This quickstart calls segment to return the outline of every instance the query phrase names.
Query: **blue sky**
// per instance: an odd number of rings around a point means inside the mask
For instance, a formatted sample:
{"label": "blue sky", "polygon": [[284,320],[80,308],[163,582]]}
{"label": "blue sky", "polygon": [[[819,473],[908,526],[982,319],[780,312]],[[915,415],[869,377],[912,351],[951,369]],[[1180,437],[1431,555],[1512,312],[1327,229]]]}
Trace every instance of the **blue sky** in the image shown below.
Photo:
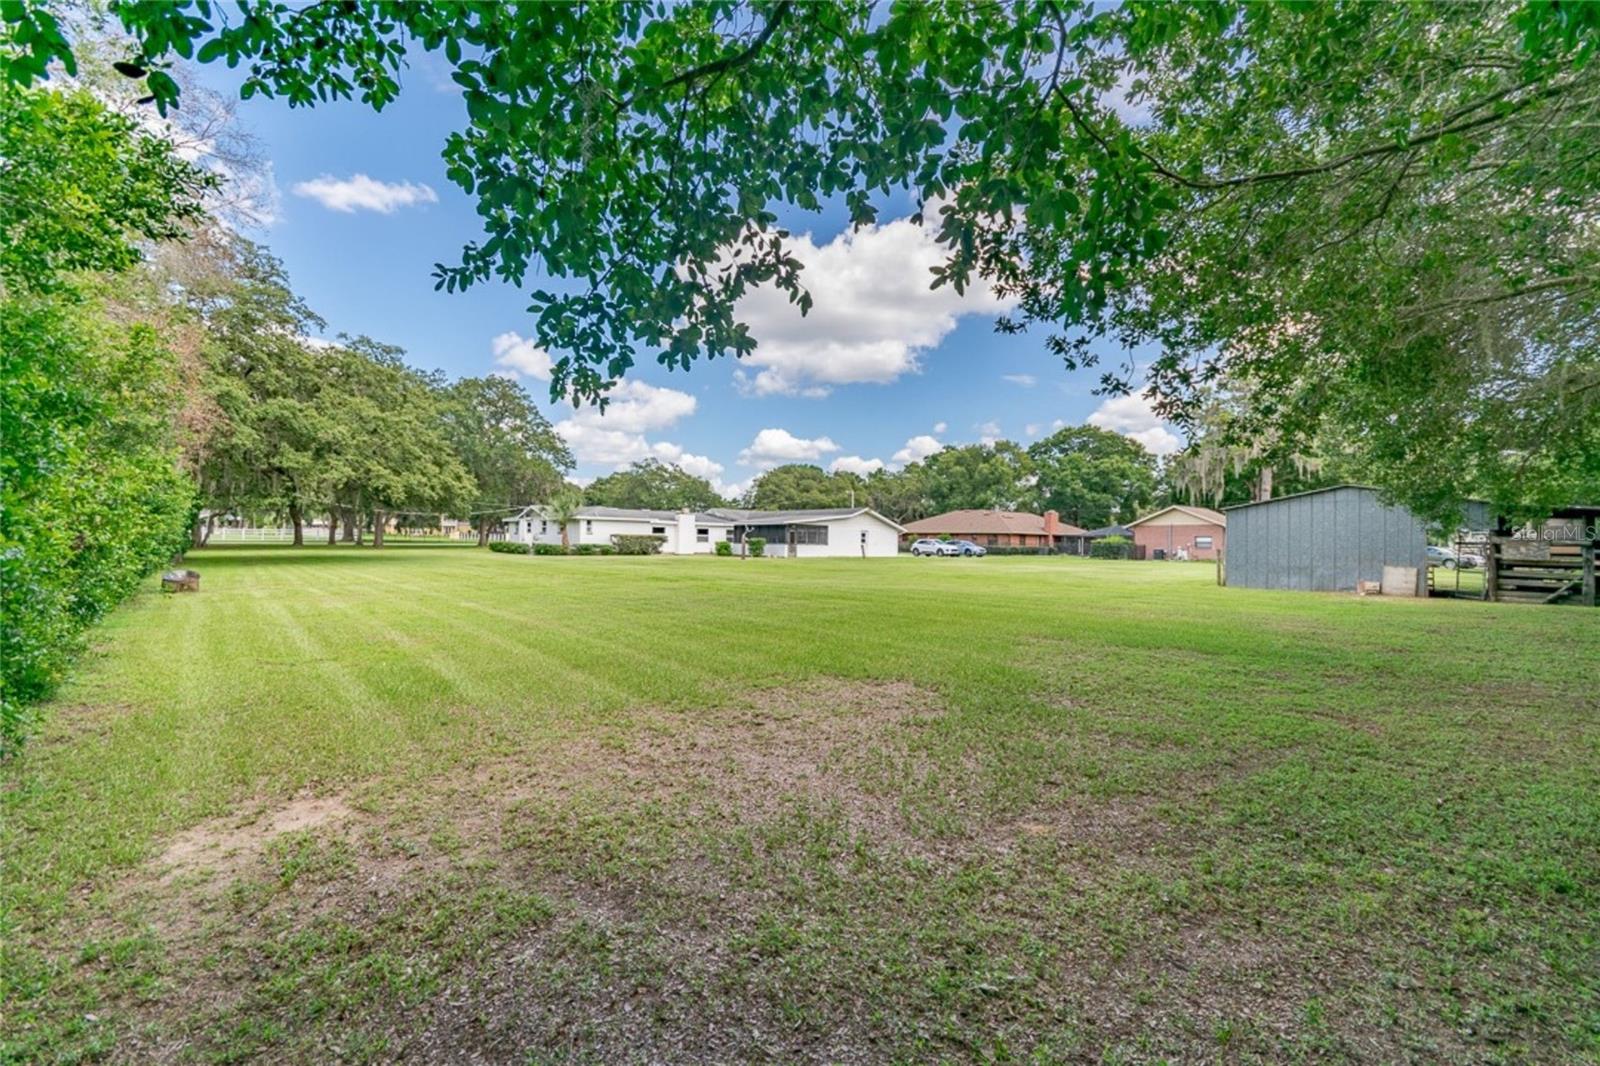
{"label": "blue sky", "polygon": [[[578,480],[588,480],[641,457],[665,458],[736,492],[765,467],[792,460],[864,471],[876,463],[898,465],[939,446],[1003,437],[1026,443],[1060,425],[1089,421],[1135,436],[1160,452],[1178,443],[1137,398],[1106,399],[1092,394],[1099,371],[1068,373],[1043,348],[1043,335],[1003,336],[991,329],[999,304],[986,292],[927,291],[927,267],[938,253],[926,234],[889,208],[872,230],[847,234],[841,211],[784,219],[797,233],[810,235],[798,248],[817,306],[802,320],[781,297],[755,297],[743,309],[760,346],[751,359],[700,361],[690,372],[670,372],[644,357],[605,416],[548,401],[546,358],[527,339],[532,331],[521,291],[495,281],[452,294],[433,291],[432,264],[455,261],[462,244],[481,233],[473,201],[445,178],[439,154],[447,134],[465,122],[465,108],[437,61],[423,55],[407,74],[400,99],[380,113],[350,101],[292,110],[279,101],[255,99],[239,104],[239,120],[263,143],[277,191],[274,216],[256,235],[285,262],[296,289],[337,333],[365,334],[405,349],[412,364],[458,376],[516,373],[575,449]],[[202,82],[235,96],[232,72],[211,66],[199,72]],[[1120,364],[1123,354],[1109,349],[1101,357]]]}

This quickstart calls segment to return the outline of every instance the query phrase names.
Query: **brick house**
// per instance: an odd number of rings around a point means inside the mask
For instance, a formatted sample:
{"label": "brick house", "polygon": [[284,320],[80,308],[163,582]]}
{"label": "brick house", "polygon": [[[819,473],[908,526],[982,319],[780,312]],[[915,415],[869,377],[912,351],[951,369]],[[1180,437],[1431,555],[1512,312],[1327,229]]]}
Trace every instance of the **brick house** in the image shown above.
{"label": "brick house", "polygon": [[1210,508],[1184,505],[1173,505],[1127,523],[1132,531],[1136,558],[1152,559],[1159,557],[1171,558],[1184,551],[1189,559],[1214,559],[1226,546],[1226,515]]}
{"label": "brick house", "polygon": [[981,510],[958,510],[905,524],[905,536],[910,539],[925,537],[968,540],[987,547],[1020,547],[1080,554],[1085,553],[1086,531],[1061,521],[1056,511],[1048,511],[1041,515],[1017,511]]}

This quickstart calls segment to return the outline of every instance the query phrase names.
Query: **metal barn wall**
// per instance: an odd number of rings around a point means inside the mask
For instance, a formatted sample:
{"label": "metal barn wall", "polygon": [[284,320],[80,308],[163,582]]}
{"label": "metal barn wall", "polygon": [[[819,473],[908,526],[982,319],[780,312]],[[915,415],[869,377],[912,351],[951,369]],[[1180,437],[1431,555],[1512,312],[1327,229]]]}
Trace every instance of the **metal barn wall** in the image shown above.
{"label": "metal barn wall", "polygon": [[1228,510],[1225,574],[1229,586],[1316,591],[1355,591],[1360,580],[1379,581],[1385,565],[1417,567],[1420,585],[1426,572],[1426,530],[1423,522],[1405,508],[1382,505],[1373,489],[1345,487],[1288,497]]}

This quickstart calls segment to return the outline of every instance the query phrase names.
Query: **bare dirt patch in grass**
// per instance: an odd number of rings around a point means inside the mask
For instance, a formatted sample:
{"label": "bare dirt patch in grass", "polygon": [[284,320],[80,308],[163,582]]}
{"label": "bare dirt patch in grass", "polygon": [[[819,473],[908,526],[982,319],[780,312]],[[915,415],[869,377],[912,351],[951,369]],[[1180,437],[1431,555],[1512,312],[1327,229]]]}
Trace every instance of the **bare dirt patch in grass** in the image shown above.
{"label": "bare dirt patch in grass", "polygon": [[[530,1045],[624,1060],[649,1046],[655,1059],[691,1059],[696,1046],[755,1052],[791,1027],[767,1005],[715,986],[728,968],[728,944],[752,920],[766,890],[758,878],[730,878],[729,838],[803,812],[897,852],[917,843],[897,810],[894,776],[931,772],[907,742],[944,710],[935,694],[907,683],[828,680],[744,692],[723,706],[680,712],[644,707],[503,759],[457,770],[401,791],[377,782],[351,792],[248,803],[246,811],[184,829],[112,892],[117,918],[96,923],[95,935],[109,940],[141,927],[157,935],[169,977],[161,999],[123,998],[123,1015],[140,1031],[121,1046],[136,1059],[181,1061],[195,1056],[316,1058],[342,1003],[362,1008],[344,1019],[393,1055],[427,1061],[451,1047],[493,1062]],[[318,1003],[316,1017],[297,1017],[303,1003]]]}
{"label": "bare dirt patch in grass", "polygon": [[317,830],[349,820],[355,813],[341,796],[322,796],[302,794],[283,804],[258,803],[242,817],[235,815],[202,823],[175,835],[154,863],[163,881],[171,881],[191,874],[206,873],[228,880],[247,870],[258,861],[275,839],[287,833]]}
{"label": "bare dirt patch in grass", "polygon": [[830,680],[752,691],[729,706],[674,713],[650,708],[635,712],[606,732],[576,738],[542,755],[534,767],[517,761],[484,770],[504,797],[516,801],[576,790],[609,792],[631,804],[678,804],[691,815],[720,817],[746,823],[766,819],[794,805],[838,810],[853,827],[877,839],[907,846],[915,844],[898,811],[895,785],[879,780],[885,771],[898,777],[926,775],[929,768],[907,745],[915,730],[933,721],[944,709],[934,694],[907,683]]}

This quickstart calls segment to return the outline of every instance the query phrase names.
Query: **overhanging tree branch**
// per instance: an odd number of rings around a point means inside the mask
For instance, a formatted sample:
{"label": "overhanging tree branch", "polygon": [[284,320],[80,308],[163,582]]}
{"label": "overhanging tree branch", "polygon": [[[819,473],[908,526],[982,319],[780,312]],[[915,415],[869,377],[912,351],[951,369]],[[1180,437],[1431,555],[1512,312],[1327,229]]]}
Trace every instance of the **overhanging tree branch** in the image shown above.
{"label": "overhanging tree branch", "polygon": [[679,73],[663,83],[652,91],[662,92],[683,84],[691,83],[705,77],[722,74],[751,62],[762,50],[774,34],[786,20],[792,7],[792,0],[779,0],[766,24],[753,41],[743,50]]}

